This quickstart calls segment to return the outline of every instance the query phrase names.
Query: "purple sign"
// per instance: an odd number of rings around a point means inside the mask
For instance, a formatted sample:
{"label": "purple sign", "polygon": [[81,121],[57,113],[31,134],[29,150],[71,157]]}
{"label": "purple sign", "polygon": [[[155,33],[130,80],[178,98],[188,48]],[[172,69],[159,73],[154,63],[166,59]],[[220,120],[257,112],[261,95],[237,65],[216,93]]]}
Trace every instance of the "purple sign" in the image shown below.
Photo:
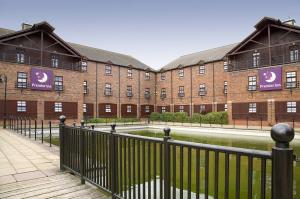
{"label": "purple sign", "polygon": [[264,68],[259,70],[259,90],[262,91],[282,90],[282,67],[272,67],[270,68]]}
{"label": "purple sign", "polygon": [[48,91],[52,90],[53,72],[50,70],[45,70],[36,68],[32,68],[31,71],[30,75],[31,81],[31,89],[34,90],[39,90]]}

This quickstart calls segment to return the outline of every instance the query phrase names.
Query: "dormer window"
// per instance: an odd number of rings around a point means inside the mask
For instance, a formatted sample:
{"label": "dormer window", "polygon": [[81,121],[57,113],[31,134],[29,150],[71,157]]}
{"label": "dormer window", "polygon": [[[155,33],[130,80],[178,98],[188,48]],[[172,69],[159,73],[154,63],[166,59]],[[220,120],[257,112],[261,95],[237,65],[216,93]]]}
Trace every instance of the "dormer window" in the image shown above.
{"label": "dormer window", "polygon": [[112,73],[112,69],[110,65],[105,65],[105,74],[107,75],[111,75]]}
{"label": "dormer window", "polygon": [[20,50],[19,50],[16,55],[16,59],[17,63],[20,63],[21,64],[25,62],[25,56],[24,51]]}
{"label": "dormer window", "polygon": [[166,73],[164,72],[162,73],[161,74],[161,80],[165,80],[166,78]]}
{"label": "dormer window", "polygon": [[128,68],[127,73],[127,77],[132,77],[132,69],[130,68]]}
{"label": "dormer window", "polygon": [[81,70],[83,71],[87,71],[87,62],[86,61],[82,61],[81,64]]}
{"label": "dormer window", "polygon": [[184,77],[184,69],[179,69],[178,72],[180,78]]}
{"label": "dormer window", "polygon": [[299,53],[298,46],[293,46],[291,47],[290,48],[290,62],[298,62],[299,58]]}
{"label": "dormer window", "polygon": [[205,74],[205,67],[206,66],[203,65],[199,66],[199,74]]}
{"label": "dormer window", "polygon": [[145,80],[150,80],[150,73],[149,72],[145,72]]}
{"label": "dormer window", "polygon": [[228,62],[226,61],[224,61],[223,65],[224,71],[228,71]]}
{"label": "dormer window", "polygon": [[51,66],[54,68],[58,68],[59,63],[59,59],[57,55],[52,55],[51,62]]}
{"label": "dormer window", "polygon": [[259,67],[260,59],[260,53],[258,52],[254,52],[253,55],[253,67]]}

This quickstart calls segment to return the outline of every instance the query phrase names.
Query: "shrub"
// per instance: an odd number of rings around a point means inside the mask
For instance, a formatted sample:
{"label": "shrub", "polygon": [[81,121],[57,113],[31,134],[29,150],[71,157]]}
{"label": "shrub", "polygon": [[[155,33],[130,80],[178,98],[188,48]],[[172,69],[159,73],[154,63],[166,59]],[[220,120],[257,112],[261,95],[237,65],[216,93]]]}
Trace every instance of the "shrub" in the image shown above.
{"label": "shrub", "polygon": [[160,120],[160,118],[161,114],[157,112],[152,112],[150,115],[150,120],[152,121],[156,121]]}
{"label": "shrub", "polygon": [[160,118],[161,120],[166,122],[170,122],[174,121],[174,117],[175,119],[174,114],[174,113],[169,112],[165,112],[161,114]]}
{"label": "shrub", "polygon": [[188,122],[189,120],[188,116],[186,112],[178,112],[174,113],[174,121],[177,122]]}

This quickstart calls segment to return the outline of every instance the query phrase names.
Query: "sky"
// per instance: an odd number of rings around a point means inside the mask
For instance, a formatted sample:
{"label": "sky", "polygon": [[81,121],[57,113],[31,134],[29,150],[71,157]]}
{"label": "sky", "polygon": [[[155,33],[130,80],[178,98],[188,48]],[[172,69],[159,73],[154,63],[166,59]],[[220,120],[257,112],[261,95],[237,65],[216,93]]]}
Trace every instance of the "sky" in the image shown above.
{"label": "sky", "polygon": [[23,22],[31,24],[47,20],[55,29],[55,33],[66,41],[72,42],[130,55],[134,57],[153,68],[158,69],[175,59],[183,55],[229,44],[239,42],[255,30],[253,26],[263,17],[268,16],[284,20],[292,18],[300,23],[300,0],[238,0],[205,0],[125,0],[87,0],[83,1],[51,0],[46,1],[40,0],[21,0],[17,1],[5,0],[0,0],[0,27],[16,30],[20,29]]}

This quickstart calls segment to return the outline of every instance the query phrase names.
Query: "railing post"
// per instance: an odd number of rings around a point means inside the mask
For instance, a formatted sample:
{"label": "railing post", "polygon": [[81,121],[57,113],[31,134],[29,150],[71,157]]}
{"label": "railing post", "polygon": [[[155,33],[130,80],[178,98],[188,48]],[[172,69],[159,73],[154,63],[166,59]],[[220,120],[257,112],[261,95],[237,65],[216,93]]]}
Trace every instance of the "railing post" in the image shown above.
{"label": "railing post", "polygon": [[24,134],[26,138],[26,118],[25,116],[24,124],[25,128],[24,126]]}
{"label": "railing post", "polygon": [[[64,135],[65,123],[66,117],[63,115],[62,114],[59,118],[60,123],[59,124],[59,132],[60,148],[60,170],[63,171],[64,169],[63,165],[64,161]],[[36,119],[35,121],[35,130],[36,128]]]}
{"label": "railing post", "polygon": [[52,129],[51,121],[49,121],[49,136],[50,148],[52,145],[52,130],[51,127]]}
{"label": "railing post", "polygon": [[36,139],[37,127],[37,120],[35,120],[35,141]]}
{"label": "railing post", "polygon": [[111,126],[110,143],[110,156],[111,172],[110,170],[111,185],[112,199],[117,198],[116,194],[118,193],[118,183],[117,168],[118,170],[117,163],[118,165],[117,161],[118,155],[117,156],[118,146],[117,137],[113,134],[117,131],[115,130],[116,124],[112,124]]}
{"label": "railing post", "polygon": [[289,147],[289,142],[293,141],[294,135],[294,129],[287,124],[280,123],[273,126],[271,130],[271,135],[272,139],[277,143],[272,149],[272,199],[293,199],[293,162],[294,160],[293,149]]}
{"label": "railing post", "polygon": [[163,137],[164,143],[164,178],[164,198],[168,199],[169,197],[170,199],[170,147],[168,141],[170,139],[171,139],[170,133],[171,129],[167,127],[165,128],[164,129],[164,139]]}
{"label": "railing post", "polygon": [[84,120],[81,120],[80,135],[80,170],[81,184],[85,184],[85,177],[84,179],[85,173],[85,135],[84,124]]}
{"label": "railing post", "polygon": [[43,128],[44,124],[43,126],[43,120],[41,120],[41,132],[42,138],[42,142],[43,144],[44,132],[44,126]]}
{"label": "railing post", "polygon": [[20,122],[21,132],[22,135],[22,118],[20,118]]}
{"label": "railing post", "polygon": [[31,138],[31,118],[29,118],[29,138]]}

